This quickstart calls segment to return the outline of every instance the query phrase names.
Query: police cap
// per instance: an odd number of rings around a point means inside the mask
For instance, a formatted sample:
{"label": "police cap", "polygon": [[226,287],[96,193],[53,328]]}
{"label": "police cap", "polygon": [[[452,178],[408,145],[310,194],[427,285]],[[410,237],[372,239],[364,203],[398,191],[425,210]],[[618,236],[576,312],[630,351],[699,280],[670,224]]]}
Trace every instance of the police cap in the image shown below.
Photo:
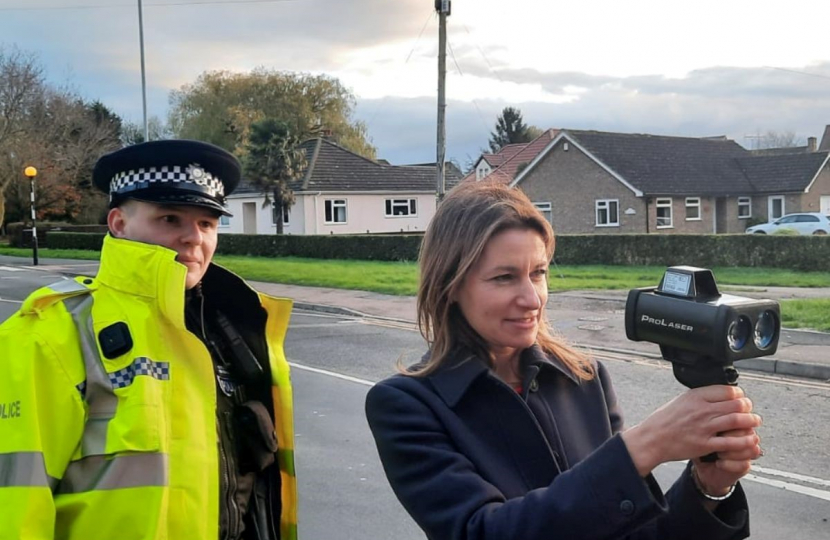
{"label": "police cap", "polygon": [[241,177],[241,165],[233,155],[221,148],[204,142],[185,140],[160,140],[133,145],[102,156],[97,162],[93,171],[93,181],[95,186],[110,196],[110,207],[117,206],[127,199],[135,199],[158,204],[199,206],[211,209],[222,215],[231,215],[225,207],[225,199],[237,186]]}

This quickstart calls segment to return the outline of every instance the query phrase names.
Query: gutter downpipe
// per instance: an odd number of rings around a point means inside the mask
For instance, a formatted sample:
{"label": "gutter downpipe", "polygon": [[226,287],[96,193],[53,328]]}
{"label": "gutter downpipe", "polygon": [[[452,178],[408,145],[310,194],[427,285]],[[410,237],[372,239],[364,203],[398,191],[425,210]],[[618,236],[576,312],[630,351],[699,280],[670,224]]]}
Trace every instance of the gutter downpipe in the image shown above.
{"label": "gutter downpipe", "polygon": [[318,202],[318,198],[322,193],[322,191],[318,191],[314,196],[314,235],[319,234],[319,225]]}

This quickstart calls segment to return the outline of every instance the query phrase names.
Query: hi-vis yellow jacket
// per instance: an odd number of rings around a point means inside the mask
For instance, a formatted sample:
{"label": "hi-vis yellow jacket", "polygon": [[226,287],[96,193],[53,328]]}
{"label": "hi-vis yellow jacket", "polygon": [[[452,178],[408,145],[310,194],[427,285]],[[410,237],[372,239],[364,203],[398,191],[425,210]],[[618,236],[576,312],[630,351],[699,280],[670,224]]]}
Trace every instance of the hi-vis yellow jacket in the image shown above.
{"label": "hi-vis yellow jacket", "polygon": [[[217,443],[215,378],[210,354],[198,338],[186,330],[184,318],[185,267],[174,261],[175,252],[164,248],[108,237],[103,248],[101,270],[96,278],[71,280],[35,291],[23,304],[21,309],[0,327],[0,540],[60,539],[75,540],[212,540],[219,537],[219,468]],[[218,273],[267,312],[264,330],[269,358],[273,405],[279,448],[279,471],[272,470],[281,491],[279,524],[281,540],[296,540],[296,481],[294,476],[292,395],[283,344],[292,305],[290,300],[271,298],[253,291],[231,273],[214,266]],[[117,322],[127,323],[134,346],[123,355],[107,359],[99,343],[99,332]]]}

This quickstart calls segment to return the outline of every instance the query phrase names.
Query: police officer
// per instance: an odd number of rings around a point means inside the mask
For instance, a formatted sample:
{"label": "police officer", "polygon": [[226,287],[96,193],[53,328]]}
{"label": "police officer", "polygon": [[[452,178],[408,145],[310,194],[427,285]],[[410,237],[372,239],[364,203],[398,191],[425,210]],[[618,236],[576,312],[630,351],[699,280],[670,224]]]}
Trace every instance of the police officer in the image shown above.
{"label": "police officer", "polygon": [[100,158],[93,172],[94,185],[110,194],[109,235],[105,238],[97,278],[69,280],[35,291],[0,329],[0,402],[9,413],[0,418],[0,539],[140,540],[173,539],[292,540],[296,538],[296,486],[293,463],[292,395],[283,347],[292,302],[259,294],[230,272],[212,263],[220,215],[229,215],[223,203],[241,179],[239,161],[218,147],[196,141],[169,140],[133,145]]}

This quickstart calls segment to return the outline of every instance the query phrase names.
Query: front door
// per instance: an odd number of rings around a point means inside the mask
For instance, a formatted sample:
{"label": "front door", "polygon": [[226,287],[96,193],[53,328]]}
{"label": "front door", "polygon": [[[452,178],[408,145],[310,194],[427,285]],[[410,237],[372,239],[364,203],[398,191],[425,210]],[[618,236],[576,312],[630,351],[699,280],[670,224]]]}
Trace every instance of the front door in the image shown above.
{"label": "front door", "polygon": [[715,224],[714,231],[716,234],[720,234],[729,232],[727,222],[727,197],[717,197],[715,200],[715,211],[714,218]]}
{"label": "front door", "polygon": [[782,196],[770,196],[768,206],[768,221],[771,222],[783,216],[785,212],[785,198]]}
{"label": "front door", "polygon": [[830,216],[830,196],[820,196],[820,212],[826,215]]}
{"label": "front door", "polygon": [[257,228],[256,224],[257,220],[257,202],[245,202],[243,205],[243,234],[257,234]]}

